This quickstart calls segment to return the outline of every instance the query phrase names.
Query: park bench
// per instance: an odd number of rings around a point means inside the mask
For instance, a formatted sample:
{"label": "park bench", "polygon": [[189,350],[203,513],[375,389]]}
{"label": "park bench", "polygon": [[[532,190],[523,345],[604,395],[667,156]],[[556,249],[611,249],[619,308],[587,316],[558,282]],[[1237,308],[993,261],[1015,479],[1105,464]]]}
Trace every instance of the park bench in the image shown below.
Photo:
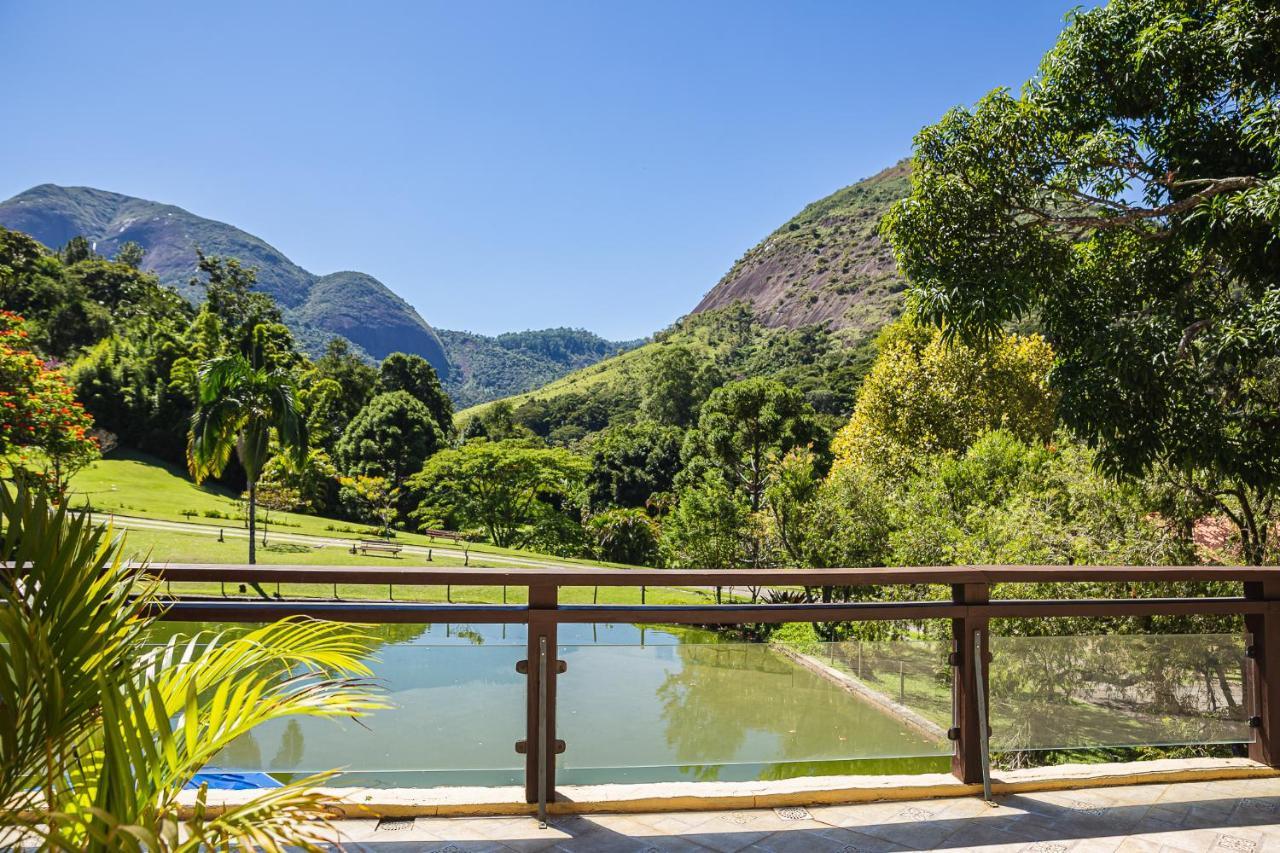
{"label": "park bench", "polygon": [[466,540],[466,535],[458,532],[439,530],[424,530],[422,535],[426,535],[432,540],[438,538],[451,540],[456,543],[461,542]]}
{"label": "park bench", "polygon": [[358,551],[363,554],[368,554],[369,552],[380,553],[386,553],[394,556],[399,554],[403,550],[403,546],[397,543],[380,540],[360,540],[352,544],[350,550],[352,554]]}

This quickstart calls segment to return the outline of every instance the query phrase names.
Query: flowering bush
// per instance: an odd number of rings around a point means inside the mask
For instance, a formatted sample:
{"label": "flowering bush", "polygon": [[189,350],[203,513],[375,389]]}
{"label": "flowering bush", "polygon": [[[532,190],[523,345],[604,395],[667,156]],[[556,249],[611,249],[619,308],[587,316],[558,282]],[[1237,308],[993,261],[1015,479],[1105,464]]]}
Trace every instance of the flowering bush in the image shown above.
{"label": "flowering bush", "polygon": [[32,468],[55,494],[64,494],[70,476],[100,455],[97,441],[91,434],[93,419],[74,398],[72,389],[54,364],[45,362],[27,347],[28,334],[22,317],[10,311],[0,311],[0,459],[12,467]]}

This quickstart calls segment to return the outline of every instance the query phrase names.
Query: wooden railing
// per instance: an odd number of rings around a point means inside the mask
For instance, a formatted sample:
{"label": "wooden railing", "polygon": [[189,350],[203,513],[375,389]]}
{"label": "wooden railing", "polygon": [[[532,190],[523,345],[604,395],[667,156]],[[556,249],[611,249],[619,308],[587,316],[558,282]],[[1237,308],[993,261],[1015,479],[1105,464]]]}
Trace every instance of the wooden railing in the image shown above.
{"label": "wooden railing", "polygon": [[[428,622],[519,623],[528,624],[527,657],[518,670],[527,676],[526,738],[516,746],[526,757],[526,798],[544,808],[555,792],[555,754],[565,748],[556,731],[556,682],[565,665],[557,656],[557,626],[566,623],[604,623],[725,625],[760,623],[951,619],[953,683],[953,774],[970,785],[984,780],[987,732],[979,721],[987,719],[990,620],[994,618],[1107,617],[1170,615],[1243,615],[1252,665],[1246,672],[1255,704],[1250,721],[1255,736],[1248,749],[1252,760],[1280,768],[1280,568],[1238,567],[1161,567],[1031,566],[709,571],[566,569],[492,569],[238,565],[156,565],[151,570],[169,582],[501,586],[527,588],[527,605],[447,604],[395,601],[350,601],[306,599],[254,600],[176,596],[163,618],[194,621],[268,621],[293,614],[360,623],[424,623]],[[666,605],[561,605],[558,591],[565,587],[835,587],[924,585],[950,586],[950,600],[776,604]],[[992,585],[1010,583],[1134,582],[1140,583],[1211,582],[1241,583],[1241,596],[1038,600],[992,599]]]}

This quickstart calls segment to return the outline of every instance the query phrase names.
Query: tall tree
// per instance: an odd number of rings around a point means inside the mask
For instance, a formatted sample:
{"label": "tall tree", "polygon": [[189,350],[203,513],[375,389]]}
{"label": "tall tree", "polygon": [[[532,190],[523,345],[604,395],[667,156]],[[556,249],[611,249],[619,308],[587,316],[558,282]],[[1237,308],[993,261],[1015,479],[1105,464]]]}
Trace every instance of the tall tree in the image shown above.
{"label": "tall tree", "polygon": [[407,392],[396,391],[375,396],[348,425],[335,449],[341,469],[345,474],[388,478],[393,489],[402,485],[406,478],[422,469],[423,463],[446,443],[441,432],[426,406]]}
{"label": "tall tree", "polygon": [[199,370],[197,407],[192,417],[188,443],[188,466],[197,483],[222,472],[234,450],[245,472],[248,485],[249,563],[256,563],[255,538],[257,483],[269,456],[273,430],[281,450],[292,455],[298,465],[303,465],[308,450],[307,425],[290,375],[282,369],[263,366],[255,346],[250,359],[236,352],[207,361]]}
{"label": "tall tree", "polygon": [[663,345],[651,358],[643,377],[642,409],[647,416],[661,424],[688,427],[696,419],[699,407],[711,391],[722,379],[710,359],[691,346],[675,343]]}
{"label": "tall tree", "polygon": [[404,391],[423,403],[428,409],[440,430],[446,437],[453,435],[453,403],[443,388],[436,370],[421,356],[396,352],[388,355],[380,364],[375,393],[387,393],[397,391]]}
{"label": "tall tree", "polygon": [[788,450],[810,443],[818,434],[813,410],[801,393],[774,380],[758,377],[727,384],[713,391],[701,408],[696,431],[691,431],[685,447],[687,470],[696,477],[708,465],[721,473],[731,488],[745,493],[752,512],[762,509],[764,493],[781,458]]}
{"label": "tall tree", "polygon": [[192,286],[204,286],[206,293],[206,309],[220,320],[224,333],[232,347],[247,355],[253,347],[256,329],[261,325],[282,325],[283,316],[279,307],[270,295],[254,290],[256,271],[252,268],[243,266],[238,259],[207,255],[197,249],[198,270],[207,277],[204,281],[198,278],[191,279]]}
{"label": "tall tree", "polygon": [[1117,476],[1164,468],[1213,503],[1236,524],[1248,563],[1266,560],[1280,486],[1280,277],[1280,9],[1262,0],[1114,0],[1103,8],[1074,13],[1035,78],[1017,95],[997,89],[971,109],[955,109],[916,137],[911,194],[886,217],[883,228],[912,284],[912,300],[924,317],[945,325],[949,337],[989,338],[1010,322],[1036,315],[1058,356],[1051,380],[1062,393],[1062,415],[1073,430],[1099,449],[1099,462]]}

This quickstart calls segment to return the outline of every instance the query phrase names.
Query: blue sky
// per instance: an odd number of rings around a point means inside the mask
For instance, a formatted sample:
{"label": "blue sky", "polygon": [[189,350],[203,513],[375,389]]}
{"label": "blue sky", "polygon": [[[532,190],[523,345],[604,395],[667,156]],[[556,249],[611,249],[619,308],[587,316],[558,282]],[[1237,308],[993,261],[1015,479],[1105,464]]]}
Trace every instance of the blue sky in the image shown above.
{"label": "blue sky", "polygon": [[0,199],[42,182],[93,186],[171,203],[254,232],[315,273],[354,268],[374,275],[412,303],[432,325],[487,333],[562,325],[585,327],[613,338],[643,337],[687,312],[743,252],[806,204],[908,155],[913,134],[953,105],[971,102],[996,86],[1020,86],[1052,44],[1071,3],[1056,0],[837,2],[385,2],[49,3],[0,0],[0,73],[6,100],[0,115]]}

